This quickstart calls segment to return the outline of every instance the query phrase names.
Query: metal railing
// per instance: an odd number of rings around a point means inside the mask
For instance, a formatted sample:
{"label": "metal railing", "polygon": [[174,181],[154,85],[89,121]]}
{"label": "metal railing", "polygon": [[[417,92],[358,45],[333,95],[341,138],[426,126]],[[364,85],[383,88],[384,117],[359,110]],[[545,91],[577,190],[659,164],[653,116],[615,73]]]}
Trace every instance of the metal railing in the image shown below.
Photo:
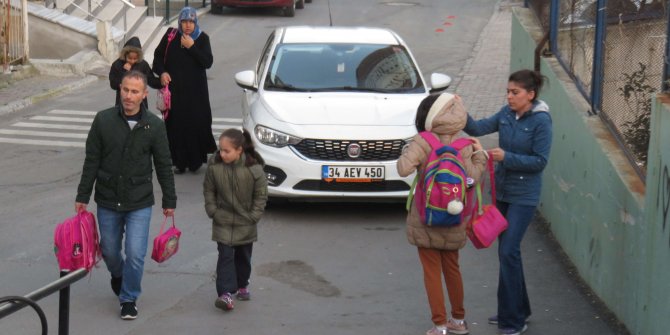
{"label": "metal railing", "polygon": [[578,89],[591,106],[591,113],[601,117],[619,143],[632,166],[644,182],[646,171],[651,105],[651,96],[657,92],[670,91],[670,0],[526,0],[525,5],[535,12],[544,30],[549,33],[550,51],[574,81]]}
{"label": "metal railing", "polygon": [[[156,10],[164,11],[165,24],[169,24],[178,14],[182,8],[189,5],[189,0],[152,0],[153,4],[153,12],[155,17]],[[211,1],[203,0],[199,8],[203,8],[207,6]],[[197,1],[193,1],[191,5],[192,7],[196,7]],[[149,7],[149,0],[145,0],[145,6]],[[147,11],[147,16],[149,15],[149,11]]]}
{"label": "metal railing", "polygon": [[0,298],[0,302],[6,301],[4,305],[0,305],[0,319],[16,312],[28,306],[32,307],[38,313],[42,327],[42,334],[47,334],[48,330],[47,322],[41,309],[35,302],[58,291],[59,293],[59,320],[58,335],[67,335],[69,331],[70,288],[72,284],[83,278],[88,274],[87,270],[82,268],[73,272],[61,272],[61,278],[22,297],[16,296],[12,296]]}

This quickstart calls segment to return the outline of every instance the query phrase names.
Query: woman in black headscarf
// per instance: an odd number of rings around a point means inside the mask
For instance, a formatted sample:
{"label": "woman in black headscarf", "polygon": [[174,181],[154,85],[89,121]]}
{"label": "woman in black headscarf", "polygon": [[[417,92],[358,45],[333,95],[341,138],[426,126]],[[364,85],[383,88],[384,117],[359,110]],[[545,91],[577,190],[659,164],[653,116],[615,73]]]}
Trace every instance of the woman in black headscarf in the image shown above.
{"label": "woman in black headscarf", "polygon": [[187,168],[193,172],[197,171],[203,163],[207,162],[207,154],[216,151],[216,144],[211,130],[212,118],[206,73],[206,69],[210,68],[213,62],[213,58],[208,35],[199,29],[196,10],[187,6],[180,11],[178,29],[170,28],[162,38],[154,53],[153,71],[160,76],[162,86],[168,85],[171,93],[171,106],[166,119],[166,125],[173,165],[175,166],[175,173],[183,173]]}

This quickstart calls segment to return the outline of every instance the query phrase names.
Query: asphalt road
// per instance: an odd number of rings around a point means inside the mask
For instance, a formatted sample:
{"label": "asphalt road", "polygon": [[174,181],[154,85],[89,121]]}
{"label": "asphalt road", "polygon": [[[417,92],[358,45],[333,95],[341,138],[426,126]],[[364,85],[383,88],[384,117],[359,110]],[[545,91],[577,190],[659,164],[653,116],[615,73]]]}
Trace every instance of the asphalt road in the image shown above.
{"label": "asphalt road", "polygon": [[[109,288],[109,275],[103,265],[72,287],[70,334],[382,334],[423,334],[431,325],[416,249],[407,244],[404,229],[405,210],[403,204],[290,204],[268,208],[259,228],[259,242],[254,245],[251,301],[238,303],[234,312],[224,313],[213,306],[216,295],[213,280],[217,251],[210,239],[211,229],[203,208],[201,172],[176,176],[178,196],[177,223],[183,232],[179,254],[160,266],[147,257],[142,296],[138,302],[140,317],[134,321],[121,321],[118,316],[118,302]],[[201,28],[210,35],[215,61],[208,74],[210,94],[216,127],[239,126],[241,92],[232,79],[235,72],[253,68],[267,36],[276,26],[297,24],[318,25],[359,25],[388,27],[400,34],[410,46],[425,76],[438,71],[457,77],[495,7],[495,0],[356,1],[352,0],[315,0],[293,18],[285,18],[270,10],[225,10],[223,15],[204,14],[200,19]],[[58,146],[53,141],[36,144],[0,144],[0,296],[25,294],[56,279],[58,272],[52,244],[54,226],[73,213],[74,198],[84,156],[83,148]],[[496,260],[495,250],[475,251],[468,246],[462,256],[466,289],[466,305],[472,333],[495,334],[496,328],[485,324],[486,317],[495,312]],[[75,111],[75,117],[86,118],[86,114],[110,106],[115,98],[105,79],[70,94],[36,104],[16,113],[0,116],[0,126],[4,128],[50,116],[63,116],[62,111]],[[36,315],[26,309],[0,321],[0,334],[36,334],[39,329]],[[535,263],[544,265],[548,277],[560,271],[560,264],[531,242]],[[47,315],[52,335],[57,330],[57,297],[51,296],[40,301]],[[152,237],[157,233],[161,219],[160,208],[154,208]],[[540,302],[538,319],[551,308]],[[571,313],[592,313],[587,307],[578,306]],[[601,322],[595,333],[608,333]],[[573,286],[566,297],[577,294],[578,288]],[[156,94],[151,91],[150,106]],[[551,312],[543,317],[551,320]]]}

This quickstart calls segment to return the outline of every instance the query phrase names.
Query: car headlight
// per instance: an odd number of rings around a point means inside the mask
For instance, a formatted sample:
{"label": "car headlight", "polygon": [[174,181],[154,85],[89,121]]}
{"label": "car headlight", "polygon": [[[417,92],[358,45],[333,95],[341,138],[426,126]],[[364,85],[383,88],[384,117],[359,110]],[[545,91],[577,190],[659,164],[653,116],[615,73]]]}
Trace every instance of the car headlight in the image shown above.
{"label": "car headlight", "polygon": [[294,145],[299,143],[303,139],[290,135],[286,134],[270,128],[267,128],[263,126],[257,125],[254,132],[257,139],[263,144],[271,146],[280,148],[289,145]]}

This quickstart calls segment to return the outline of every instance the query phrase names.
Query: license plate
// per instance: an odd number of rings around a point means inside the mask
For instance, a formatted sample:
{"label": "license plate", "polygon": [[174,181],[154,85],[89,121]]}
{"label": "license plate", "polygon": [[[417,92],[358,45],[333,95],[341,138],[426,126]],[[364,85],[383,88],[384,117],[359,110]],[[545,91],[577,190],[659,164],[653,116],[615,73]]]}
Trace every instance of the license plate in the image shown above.
{"label": "license plate", "polygon": [[324,165],[322,168],[322,180],[329,182],[333,181],[338,182],[372,182],[385,180],[385,167],[381,166],[332,166]]}

